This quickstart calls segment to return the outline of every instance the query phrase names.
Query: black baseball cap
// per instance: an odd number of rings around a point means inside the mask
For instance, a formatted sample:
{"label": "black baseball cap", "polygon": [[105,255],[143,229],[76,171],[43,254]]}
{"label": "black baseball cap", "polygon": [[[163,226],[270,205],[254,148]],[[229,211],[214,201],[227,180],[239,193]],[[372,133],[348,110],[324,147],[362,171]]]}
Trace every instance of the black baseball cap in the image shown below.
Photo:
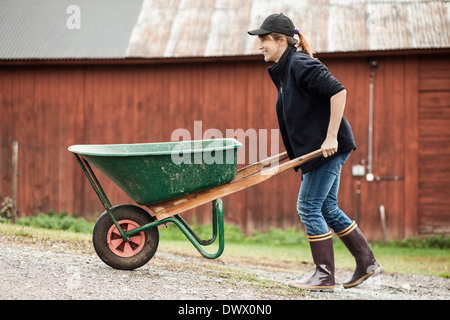
{"label": "black baseball cap", "polygon": [[264,35],[269,34],[274,32],[283,34],[289,36],[294,36],[295,32],[295,27],[291,19],[281,13],[277,14],[273,14],[267,17],[259,29],[248,31],[248,34],[256,36]]}

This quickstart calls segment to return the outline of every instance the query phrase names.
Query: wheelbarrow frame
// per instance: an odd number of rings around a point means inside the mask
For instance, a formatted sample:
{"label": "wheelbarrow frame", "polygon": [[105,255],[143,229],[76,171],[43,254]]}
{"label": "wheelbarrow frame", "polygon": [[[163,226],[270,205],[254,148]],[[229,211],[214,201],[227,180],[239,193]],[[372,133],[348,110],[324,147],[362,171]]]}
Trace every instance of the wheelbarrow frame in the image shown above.
{"label": "wheelbarrow frame", "polygon": [[[224,250],[224,231],[223,204],[221,198],[263,182],[280,173],[298,166],[321,156],[322,152],[320,149],[283,163],[288,157],[287,152],[281,153],[245,167],[237,171],[236,177],[230,182],[223,185],[206,190],[197,192],[184,196],[154,205],[147,206],[156,216],[157,220],[126,232],[121,227],[111,211],[112,205],[89,163],[82,157],[78,154],[74,153],[76,159],[105,209],[109,215],[124,241],[129,242],[131,236],[147,229],[156,227],[171,222],[176,225],[204,258],[215,259],[221,256]],[[212,202],[212,237],[207,240],[203,240],[199,237],[179,214],[190,209],[210,202]],[[217,252],[210,254],[201,247],[210,245],[215,242],[218,237],[219,243],[219,247]]]}

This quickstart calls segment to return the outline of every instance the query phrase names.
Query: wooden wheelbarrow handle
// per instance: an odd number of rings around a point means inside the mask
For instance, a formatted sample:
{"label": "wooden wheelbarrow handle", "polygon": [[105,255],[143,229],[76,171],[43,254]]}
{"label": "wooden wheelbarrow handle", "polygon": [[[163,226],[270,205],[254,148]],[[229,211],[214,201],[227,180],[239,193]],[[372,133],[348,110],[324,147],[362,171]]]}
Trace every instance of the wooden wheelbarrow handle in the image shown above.
{"label": "wooden wheelbarrow handle", "polygon": [[287,152],[283,152],[285,153],[278,154],[269,158],[264,159],[259,162],[255,163],[238,170],[236,177],[233,179],[232,183],[236,181],[240,180],[253,174],[257,173],[263,169],[272,165],[272,164],[281,162],[288,158],[288,156]]}
{"label": "wooden wheelbarrow handle", "polygon": [[147,207],[154,212],[158,220],[161,220],[212,201],[217,199],[258,184],[280,173],[298,166],[323,155],[320,149],[273,167],[273,164],[285,160],[289,157],[286,152],[279,154],[243,168],[239,170],[235,178],[227,184],[203,191],[198,192],[154,205]]}

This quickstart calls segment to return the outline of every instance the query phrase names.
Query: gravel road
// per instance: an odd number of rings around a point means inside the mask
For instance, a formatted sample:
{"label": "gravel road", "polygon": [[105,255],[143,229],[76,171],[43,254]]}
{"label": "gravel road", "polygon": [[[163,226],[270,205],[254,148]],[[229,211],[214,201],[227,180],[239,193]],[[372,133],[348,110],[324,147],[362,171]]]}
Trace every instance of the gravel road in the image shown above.
{"label": "gravel road", "polygon": [[[122,271],[113,269],[103,263],[93,251],[74,248],[68,243],[34,243],[30,241],[19,241],[0,234],[0,299],[7,300],[145,300],[298,300],[450,300],[450,279],[434,277],[384,273],[352,289],[344,289],[338,284],[334,293],[314,293],[298,291],[284,285],[290,281],[310,272],[313,266],[306,264],[299,266],[268,266],[261,262],[250,261],[228,262],[170,253],[159,250],[148,264],[134,271]],[[340,283],[351,274],[351,270],[338,270],[336,281]]]}

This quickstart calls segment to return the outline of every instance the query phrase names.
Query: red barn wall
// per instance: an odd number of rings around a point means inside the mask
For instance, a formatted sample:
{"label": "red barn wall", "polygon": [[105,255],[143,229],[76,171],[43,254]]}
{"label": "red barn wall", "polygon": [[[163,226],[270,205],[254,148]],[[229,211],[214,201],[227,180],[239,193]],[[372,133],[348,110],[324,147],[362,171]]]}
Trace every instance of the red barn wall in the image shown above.
{"label": "red barn wall", "polygon": [[[173,130],[183,128],[194,134],[194,121],[202,121],[202,132],[212,128],[220,129],[224,136],[227,129],[269,129],[278,129],[274,107],[277,92],[267,73],[268,65],[256,58],[230,61],[166,61],[162,63],[88,63],[0,64],[1,151],[0,162],[0,198],[11,195],[11,141],[19,141],[19,180],[18,207],[23,215],[52,210],[88,216],[101,213],[104,209],[67,147],[74,144],[133,143],[170,141]],[[337,58],[330,57],[322,59],[333,73],[347,87],[348,99],[345,114],[352,125],[358,146],[343,169],[340,194],[341,207],[351,218],[356,219],[369,239],[378,240],[383,238],[379,209],[382,204],[385,208],[388,239],[450,232],[449,212],[450,200],[449,166],[450,126],[450,58],[443,55],[398,55],[374,57],[378,64],[374,77],[373,122],[373,173],[380,181],[368,182],[362,178],[360,187],[361,205],[358,212],[356,180],[351,175],[351,166],[368,160],[369,79],[370,69],[367,57]],[[261,184],[224,198],[225,223],[240,225],[245,232],[271,228],[301,227],[296,210],[296,201],[301,176],[292,170],[277,176]],[[133,203],[125,194],[99,173],[99,178],[113,204]],[[194,216],[199,223],[210,223],[210,206],[203,206],[183,214],[188,220]],[[245,144],[246,164],[249,159],[249,142],[246,138]]]}

